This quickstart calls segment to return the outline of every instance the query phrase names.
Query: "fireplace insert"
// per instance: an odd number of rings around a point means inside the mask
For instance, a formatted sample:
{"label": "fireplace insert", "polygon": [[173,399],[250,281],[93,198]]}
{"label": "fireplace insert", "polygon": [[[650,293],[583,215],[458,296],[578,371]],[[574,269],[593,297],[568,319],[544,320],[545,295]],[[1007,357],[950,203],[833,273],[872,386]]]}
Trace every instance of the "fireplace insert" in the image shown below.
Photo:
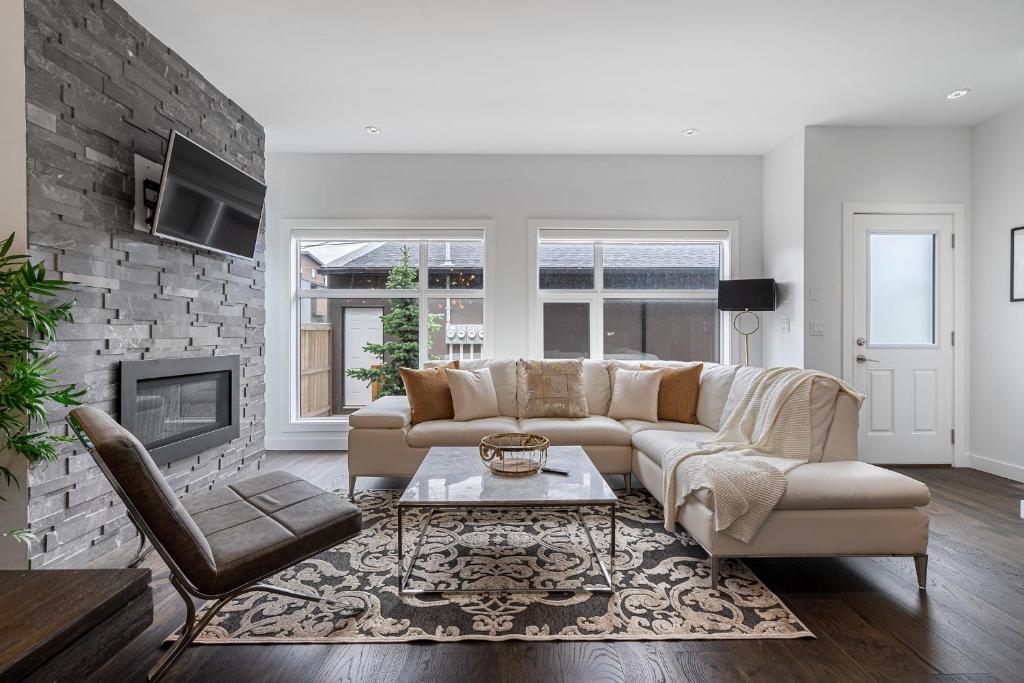
{"label": "fireplace insert", "polygon": [[157,464],[166,464],[203,451],[238,437],[240,408],[239,393],[239,355],[133,361],[122,361],[120,365],[120,423],[141,441]]}

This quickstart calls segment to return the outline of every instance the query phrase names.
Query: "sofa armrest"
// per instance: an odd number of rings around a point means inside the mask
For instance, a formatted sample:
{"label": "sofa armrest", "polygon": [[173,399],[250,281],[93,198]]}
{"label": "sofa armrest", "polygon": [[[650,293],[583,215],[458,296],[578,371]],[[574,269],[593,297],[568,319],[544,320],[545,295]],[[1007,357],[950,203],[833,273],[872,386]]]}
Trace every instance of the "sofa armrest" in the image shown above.
{"label": "sofa armrest", "polygon": [[845,461],[858,460],[859,407],[855,399],[847,393],[840,393],[837,398],[835,404],[835,411],[820,462]]}
{"label": "sofa armrest", "polygon": [[349,425],[354,428],[383,429],[400,429],[407,426],[411,423],[411,410],[406,396],[388,396],[379,398],[369,405],[359,409],[349,416]]}

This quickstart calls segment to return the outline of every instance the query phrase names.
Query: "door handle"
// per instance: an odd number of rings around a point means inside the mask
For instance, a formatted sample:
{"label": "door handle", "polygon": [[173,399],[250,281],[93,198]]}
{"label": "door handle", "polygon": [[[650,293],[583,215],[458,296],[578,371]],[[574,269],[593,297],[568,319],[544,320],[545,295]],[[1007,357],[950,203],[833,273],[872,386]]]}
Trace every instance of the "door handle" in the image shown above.
{"label": "door handle", "polygon": [[862,364],[869,362],[880,362],[879,360],[867,358],[864,354],[858,354],[855,359],[857,363]]}

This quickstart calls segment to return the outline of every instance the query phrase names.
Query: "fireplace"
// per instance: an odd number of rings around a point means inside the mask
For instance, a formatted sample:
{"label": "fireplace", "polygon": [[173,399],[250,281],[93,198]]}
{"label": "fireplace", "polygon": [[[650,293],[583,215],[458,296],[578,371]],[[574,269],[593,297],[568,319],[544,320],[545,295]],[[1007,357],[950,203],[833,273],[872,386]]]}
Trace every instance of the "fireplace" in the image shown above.
{"label": "fireplace", "polygon": [[157,464],[167,464],[239,437],[239,355],[176,359],[164,359],[120,362],[120,407],[121,424],[138,438],[147,449]]}

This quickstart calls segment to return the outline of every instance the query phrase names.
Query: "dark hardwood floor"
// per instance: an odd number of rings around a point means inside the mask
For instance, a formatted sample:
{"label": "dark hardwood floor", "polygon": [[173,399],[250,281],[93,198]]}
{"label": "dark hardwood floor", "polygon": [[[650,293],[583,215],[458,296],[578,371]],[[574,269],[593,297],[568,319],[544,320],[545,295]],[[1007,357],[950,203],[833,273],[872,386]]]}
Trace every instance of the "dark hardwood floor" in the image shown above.
{"label": "dark hardwood floor", "polygon": [[[812,640],[547,643],[503,642],[431,644],[193,646],[168,676],[171,681],[430,681],[749,681],[852,681],[875,680],[928,681],[1024,681],[1024,522],[1018,517],[1024,485],[973,470],[912,468],[900,471],[926,483],[932,491],[930,565],[927,593],[917,591],[912,560],[905,558],[778,559],[749,561],[749,566],[818,636]],[[154,571],[155,616],[153,625],[98,673],[94,680],[141,681],[161,652],[160,641],[180,625],[185,613],[180,598],[168,584],[166,567],[152,553],[144,564]],[[344,454],[287,454],[269,455],[267,469],[286,469],[326,487],[343,488],[347,477]],[[401,480],[360,480],[360,488],[400,487]]]}

